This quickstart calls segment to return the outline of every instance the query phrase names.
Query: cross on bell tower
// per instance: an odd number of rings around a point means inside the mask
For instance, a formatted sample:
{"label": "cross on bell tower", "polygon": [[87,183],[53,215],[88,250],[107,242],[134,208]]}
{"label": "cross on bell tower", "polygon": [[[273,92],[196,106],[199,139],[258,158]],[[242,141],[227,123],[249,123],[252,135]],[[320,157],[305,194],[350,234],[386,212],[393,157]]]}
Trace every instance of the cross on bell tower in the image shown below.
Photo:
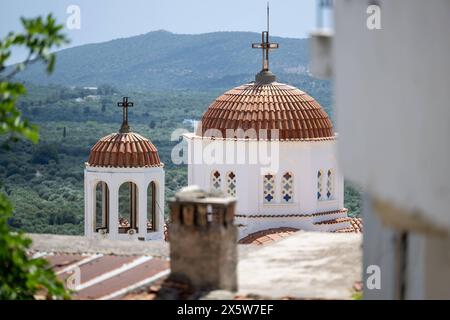
{"label": "cross on bell tower", "polygon": [[128,97],[123,97],[123,98],[122,102],[118,102],[117,105],[118,107],[122,107],[123,109],[123,121],[120,129],[120,133],[128,133],[130,130],[130,128],[128,124],[128,109],[129,107],[133,107],[134,103],[128,101]]}
{"label": "cross on bell tower", "polygon": [[262,39],[261,43],[253,43],[251,48],[262,49],[263,54],[262,55],[262,71],[269,71],[269,50],[272,49],[276,49],[280,48],[278,43],[270,43],[269,40],[269,5],[267,2],[267,30],[262,32]]}

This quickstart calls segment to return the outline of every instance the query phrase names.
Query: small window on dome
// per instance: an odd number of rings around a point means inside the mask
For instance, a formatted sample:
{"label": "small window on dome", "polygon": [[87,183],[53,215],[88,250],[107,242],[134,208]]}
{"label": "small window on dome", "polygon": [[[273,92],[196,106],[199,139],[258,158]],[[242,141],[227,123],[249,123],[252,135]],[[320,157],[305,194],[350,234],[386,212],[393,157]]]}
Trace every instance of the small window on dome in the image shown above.
{"label": "small window on dome", "polygon": [[282,201],[282,202],[287,203],[292,203],[293,201],[293,176],[291,172],[286,172],[282,177],[281,187],[282,191],[281,193]]}
{"label": "small window on dome", "polygon": [[323,172],[322,170],[318,170],[317,175],[317,198],[319,201],[324,200],[323,182]]}
{"label": "small window on dome", "polygon": [[328,200],[330,200],[334,199],[334,173],[332,169],[329,169],[327,172],[327,191],[326,195]]}
{"label": "small window on dome", "polygon": [[263,187],[263,191],[264,203],[272,203],[274,202],[275,194],[275,176],[272,174],[266,174],[265,176],[264,174]]}
{"label": "small window on dome", "polygon": [[211,174],[211,186],[210,184],[211,191],[221,191],[222,187],[222,181],[220,172],[216,170],[213,170]]}
{"label": "small window on dome", "polygon": [[227,173],[227,194],[230,196],[235,197],[236,195],[236,176],[234,172],[232,171],[231,171]]}

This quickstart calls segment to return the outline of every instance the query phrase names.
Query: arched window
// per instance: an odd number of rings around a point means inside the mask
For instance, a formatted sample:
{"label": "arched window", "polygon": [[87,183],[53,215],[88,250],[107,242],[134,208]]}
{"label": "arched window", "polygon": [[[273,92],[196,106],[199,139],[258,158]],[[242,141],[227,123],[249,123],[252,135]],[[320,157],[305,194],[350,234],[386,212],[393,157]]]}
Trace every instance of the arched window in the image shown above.
{"label": "arched window", "polygon": [[230,196],[235,197],[236,195],[236,176],[234,172],[232,171],[228,171],[227,174],[226,179],[227,177],[227,194]]}
{"label": "arched window", "polygon": [[155,182],[152,181],[149,185],[147,189],[147,232],[151,232],[156,231],[156,212],[157,208],[156,197],[156,186]]}
{"label": "arched window", "polygon": [[136,232],[138,231],[137,226],[137,188],[136,184],[132,182],[125,182],[120,186],[119,191],[119,233],[128,233],[130,229],[134,229]]}
{"label": "arched window", "polygon": [[282,202],[287,203],[292,203],[293,201],[293,177],[292,173],[288,172],[286,172],[282,177],[281,187],[282,191],[281,198],[282,196]]}
{"label": "arched window", "polygon": [[96,196],[95,215],[94,232],[101,232],[108,233],[109,217],[109,189],[106,183],[101,181],[97,183],[96,188]]}
{"label": "arched window", "polygon": [[274,202],[275,194],[275,176],[272,174],[266,174],[265,176],[264,174],[263,187],[263,191],[264,203],[272,203]]}
{"label": "arched window", "polygon": [[334,173],[332,169],[329,169],[327,172],[327,194],[326,192],[327,199],[331,200],[334,199]]}
{"label": "arched window", "polygon": [[317,175],[317,198],[319,201],[324,199],[323,188],[323,172],[322,170],[318,170]]}
{"label": "arched window", "polygon": [[211,186],[210,184],[211,191],[221,191],[222,187],[222,181],[220,172],[216,170],[213,170],[211,174]]}

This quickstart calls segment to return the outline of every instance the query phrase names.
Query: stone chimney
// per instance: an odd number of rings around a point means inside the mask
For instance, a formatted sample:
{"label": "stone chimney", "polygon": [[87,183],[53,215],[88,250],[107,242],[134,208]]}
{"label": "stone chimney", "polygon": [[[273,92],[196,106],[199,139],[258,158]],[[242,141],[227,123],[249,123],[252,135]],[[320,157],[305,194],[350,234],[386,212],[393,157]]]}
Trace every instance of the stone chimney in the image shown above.
{"label": "stone chimney", "polygon": [[237,228],[234,224],[234,219],[236,199],[222,194],[204,192],[195,186],[182,188],[170,202],[171,209],[170,246],[171,271],[170,280],[187,284],[193,290],[220,290],[237,291]]}

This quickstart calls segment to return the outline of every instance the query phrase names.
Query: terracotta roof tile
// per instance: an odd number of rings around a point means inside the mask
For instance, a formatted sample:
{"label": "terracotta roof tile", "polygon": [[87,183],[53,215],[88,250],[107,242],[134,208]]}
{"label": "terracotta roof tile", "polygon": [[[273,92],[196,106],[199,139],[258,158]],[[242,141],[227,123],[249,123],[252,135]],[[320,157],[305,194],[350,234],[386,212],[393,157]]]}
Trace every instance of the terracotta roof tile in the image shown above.
{"label": "terracotta roof tile", "polygon": [[[234,88],[226,92],[211,104],[203,116],[201,130],[197,135],[208,136],[207,129],[217,129],[222,133],[222,137],[225,137],[227,129],[275,129],[279,130],[279,140],[327,138],[334,137],[333,126],[327,114],[313,98],[304,92],[294,87],[280,83],[274,82],[265,85],[250,83]],[[256,136],[259,138],[259,131]]]}
{"label": "terracotta roof tile", "polygon": [[298,229],[286,227],[279,228],[274,228],[256,232],[249,235],[239,240],[238,244],[254,244],[261,245],[270,243],[281,239],[287,237],[298,230]]}
{"label": "terracotta roof tile", "polygon": [[109,167],[148,167],[163,166],[160,160],[157,149],[151,142],[151,141],[136,133],[129,132],[131,133],[117,133],[111,134],[100,139],[91,149],[88,162],[88,166]]}
{"label": "terracotta roof tile", "polygon": [[317,222],[313,224],[317,225],[325,225],[336,224],[344,222],[351,222],[352,218],[347,217],[344,217],[340,218],[336,218],[328,220]]}
{"label": "terracotta roof tile", "polygon": [[[71,283],[72,298],[76,300],[83,299],[118,299],[138,288],[142,288],[161,281],[166,278],[169,273],[169,261],[163,258],[153,257],[145,255],[125,255],[105,254],[79,253],[75,254],[62,252],[41,252],[37,251],[33,254],[40,253],[40,257],[46,259],[53,270],[66,287]],[[73,280],[78,278],[78,282]]]}
{"label": "terracotta roof tile", "polygon": [[350,221],[351,227],[337,230],[336,232],[339,233],[363,233],[363,222],[361,218],[350,218]]}

